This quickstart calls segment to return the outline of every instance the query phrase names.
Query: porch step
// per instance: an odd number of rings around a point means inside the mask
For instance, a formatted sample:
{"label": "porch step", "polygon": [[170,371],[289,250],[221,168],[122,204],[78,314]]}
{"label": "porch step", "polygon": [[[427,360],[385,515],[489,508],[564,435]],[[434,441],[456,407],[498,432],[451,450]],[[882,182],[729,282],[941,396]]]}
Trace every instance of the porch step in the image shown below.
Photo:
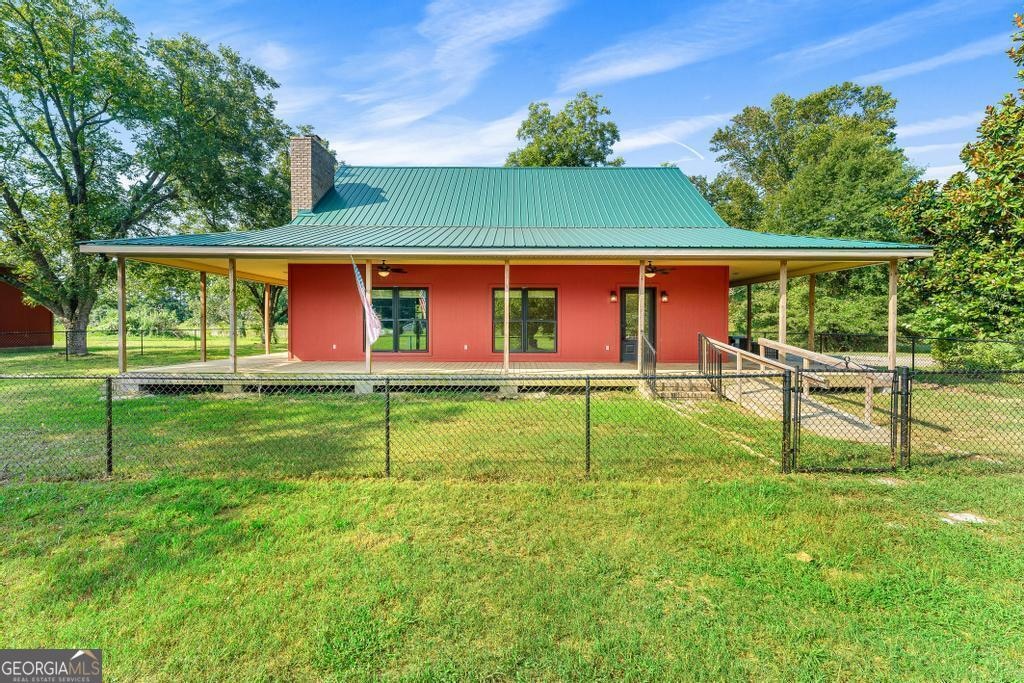
{"label": "porch step", "polygon": [[708,390],[706,391],[658,391],[658,398],[668,400],[705,400],[715,398],[714,392]]}

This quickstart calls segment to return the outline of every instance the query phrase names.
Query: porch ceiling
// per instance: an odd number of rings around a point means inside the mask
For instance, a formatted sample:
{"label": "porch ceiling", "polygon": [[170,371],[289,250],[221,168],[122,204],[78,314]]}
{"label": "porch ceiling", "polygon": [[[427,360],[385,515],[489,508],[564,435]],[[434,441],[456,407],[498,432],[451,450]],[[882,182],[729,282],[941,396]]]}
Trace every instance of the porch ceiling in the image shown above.
{"label": "porch ceiling", "polygon": [[[779,275],[779,258],[734,257],[680,258],[652,255],[649,259],[657,266],[677,266],[722,265],[730,267],[730,285],[736,286],[777,280]],[[350,263],[348,258],[324,257],[251,258],[240,257],[236,259],[238,278],[287,286],[288,263]],[[886,263],[888,259],[875,254],[870,258],[833,260],[792,256],[787,258],[790,278],[816,273],[830,272]],[[142,254],[127,256],[132,259],[181,269],[227,275],[227,259],[219,257],[155,256]],[[586,265],[612,265],[637,266],[639,258],[607,257],[579,257],[545,258],[511,258],[512,265],[563,265],[568,267]],[[384,258],[393,266],[440,263],[470,265],[488,264],[498,266],[504,263],[503,259],[472,257],[421,258],[400,257],[384,254],[370,259],[377,262]],[[355,260],[362,265],[367,259],[366,255],[358,255]]]}

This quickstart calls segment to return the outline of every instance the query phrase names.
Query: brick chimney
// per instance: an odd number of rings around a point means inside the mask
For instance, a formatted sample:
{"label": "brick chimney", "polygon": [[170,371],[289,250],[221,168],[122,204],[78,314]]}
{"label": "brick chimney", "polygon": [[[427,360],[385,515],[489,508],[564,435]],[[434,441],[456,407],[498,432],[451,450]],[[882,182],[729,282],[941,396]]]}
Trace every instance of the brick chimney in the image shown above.
{"label": "brick chimney", "polygon": [[328,151],[324,142],[316,135],[295,136],[290,139],[291,207],[292,219],[301,211],[311,210],[314,206],[334,185],[334,177],[336,161],[332,153]]}

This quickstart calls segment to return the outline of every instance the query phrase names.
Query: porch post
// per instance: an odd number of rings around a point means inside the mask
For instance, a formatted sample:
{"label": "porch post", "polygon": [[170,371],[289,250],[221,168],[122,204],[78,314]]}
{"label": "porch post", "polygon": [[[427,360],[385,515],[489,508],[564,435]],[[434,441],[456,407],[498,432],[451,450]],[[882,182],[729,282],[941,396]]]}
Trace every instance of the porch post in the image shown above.
{"label": "porch post", "polygon": [[200,275],[200,360],[205,363],[207,360],[207,274],[204,270]]}
{"label": "porch post", "polygon": [[270,321],[271,315],[270,283],[264,283],[264,340],[265,354],[269,355],[271,351]]}
{"label": "porch post", "polygon": [[638,289],[638,311],[637,334],[637,373],[642,372],[644,347],[643,343],[645,332],[645,318],[646,282],[644,261],[640,260],[639,264]]}
{"label": "porch post", "polygon": [[746,288],[746,349],[749,353],[752,349],[752,319],[753,315],[752,310],[752,285],[747,283]]}
{"label": "porch post", "polygon": [[[510,342],[510,261],[505,259],[504,266],[503,314],[503,372],[508,372],[510,367],[510,350],[509,346]],[[525,329],[520,333],[525,335]]]}
{"label": "porch post", "polygon": [[126,372],[127,366],[126,339],[126,287],[125,258],[118,256],[117,262],[118,306],[118,369],[120,374]]}
{"label": "porch post", "polygon": [[897,291],[898,275],[897,260],[894,259],[889,261],[889,287],[887,343],[888,349],[888,370],[894,370],[896,366],[896,353],[897,337],[896,333],[897,321]]}
{"label": "porch post", "polygon": [[[364,318],[364,333],[365,355],[365,371],[368,375],[372,373],[372,345],[368,340],[366,324]],[[372,278],[372,261],[368,258],[365,263],[365,275],[366,297],[372,306],[372,289],[373,285]],[[396,328],[392,333],[396,335],[399,331]]]}
{"label": "porch post", "polygon": [[236,289],[236,262],[234,258],[229,258],[228,264],[229,304],[229,350],[231,373],[237,373],[237,312]]}
{"label": "porch post", "polygon": [[815,351],[815,306],[816,284],[816,275],[810,273],[808,283],[809,288],[808,293],[808,319],[807,350],[811,351]]}
{"label": "porch post", "polygon": [[779,298],[778,321],[778,341],[783,344],[787,343],[787,326],[788,294],[787,290],[788,284],[788,261],[780,261],[779,280]]}

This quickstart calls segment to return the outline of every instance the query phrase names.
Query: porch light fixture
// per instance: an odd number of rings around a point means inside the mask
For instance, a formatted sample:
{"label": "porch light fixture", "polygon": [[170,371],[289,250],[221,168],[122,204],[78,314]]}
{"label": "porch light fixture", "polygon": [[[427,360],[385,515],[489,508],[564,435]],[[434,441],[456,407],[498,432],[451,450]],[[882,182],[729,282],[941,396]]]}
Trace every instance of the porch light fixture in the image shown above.
{"label": "porch light fixture", "polygon": [[609,301],[612,303],[616,303],[618,300],[617,292],[613,291],[610,292]]}
{"label": "porch light fixture", "polygon": [[378,267],[376,271],[378,276],[384,278],[388,277],[392,272],[397,273],[405,273],[406,271],[401,268],[393,268],[386,263],[386,261],[382,261]]}
{"label": "porch light fixture", "polygon": [[667,291],[663,290],[661,292],[660,298],[662,303],[668,303],[669,299]]}

